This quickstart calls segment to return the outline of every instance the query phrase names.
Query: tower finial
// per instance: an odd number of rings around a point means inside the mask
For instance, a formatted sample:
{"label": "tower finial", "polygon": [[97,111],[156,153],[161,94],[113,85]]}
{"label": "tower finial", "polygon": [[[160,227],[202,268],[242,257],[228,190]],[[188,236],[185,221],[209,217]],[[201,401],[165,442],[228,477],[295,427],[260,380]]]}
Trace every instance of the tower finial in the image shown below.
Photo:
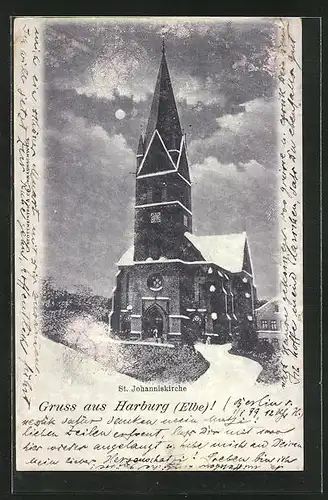
{"label": "tower finial", "polygon": [[165,52],[165,37],[166,36],[162,35],[162,53],[164,56]]}

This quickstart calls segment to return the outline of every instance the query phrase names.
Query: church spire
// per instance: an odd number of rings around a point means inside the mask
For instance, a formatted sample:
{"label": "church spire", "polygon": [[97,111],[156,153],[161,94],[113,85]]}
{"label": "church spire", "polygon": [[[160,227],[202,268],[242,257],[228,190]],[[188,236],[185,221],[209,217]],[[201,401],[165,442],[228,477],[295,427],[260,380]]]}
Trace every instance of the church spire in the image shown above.
{"label": "church spire", "polygon": [[162,44],[162,56],[156,84],[149,118],[145,136],[145,147],[147,147],[156,128],[168,150],[173,149],[179,149],[182,136],[180,122],[168,69],[165,52],[165,42],[163,37]]}
{"label": "church spire", "polygon": [[141,133],[139,140],[137,151],[137,156],[143,156],[144,152],[144,143],[143,138]]}

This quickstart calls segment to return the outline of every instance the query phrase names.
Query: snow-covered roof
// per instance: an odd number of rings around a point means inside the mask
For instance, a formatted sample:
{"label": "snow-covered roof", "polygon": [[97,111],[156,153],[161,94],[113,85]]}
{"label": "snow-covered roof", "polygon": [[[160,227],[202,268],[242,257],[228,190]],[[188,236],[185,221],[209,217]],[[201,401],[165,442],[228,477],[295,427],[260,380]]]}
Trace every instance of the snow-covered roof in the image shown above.
{"label": "snow-covered roof", "polygon": [[[213,263],[226,270],[232,272],[238,272],[242,271],[244,258],[244,251],[246,239],[246,232],[223,235],[201,236],[196,236],[186,231],[185,236],[203,256],[203,261]],[[134,261],[134,246],[132,245],[122,256],[118,263],[118,266],[133,265]],[[157,262],[168,261],[168,259],[161,257]],[[149,261],[154,262],[151,258]]]}
{"label": "snow-covered roof", "polygon": [[244,258],[244,252],[246,240],[246,232],[220,235],[203,236],[199,236],[186,232],[185,235],[188,239],[201,253],[205,261],[213,263],[231,272],[238,272],[242,271]]}
{"label": "snow-covered roof", "polygon": [[[124,253],[120,259],[117,264],[118,266],[133,265],[134,263],[134,245],[131,245],[129,249]],[[155,260],[151,258],[149,258],[142,262],[143,263],[152,262],[164,262],[168,261],[169,262],[173,260],[171,259],[172,260],[165,258],[167,257],[161,257],[157,260]],[[172,259],[175,261],[178,259]]]}
{"label": "snow-covered roof", "polygon": [[129,265],[133,264],[134,254],[134,245],[132,245],[122,256],[118,262],[117,265],[120,266]]}
{"label": "snow-covered roof", "polygon": [[281,300],[282,299],[278,296],[274,297],[269,300],[256,309],[256,311],[264,310],[272,304],[278,303],[279,304]]}

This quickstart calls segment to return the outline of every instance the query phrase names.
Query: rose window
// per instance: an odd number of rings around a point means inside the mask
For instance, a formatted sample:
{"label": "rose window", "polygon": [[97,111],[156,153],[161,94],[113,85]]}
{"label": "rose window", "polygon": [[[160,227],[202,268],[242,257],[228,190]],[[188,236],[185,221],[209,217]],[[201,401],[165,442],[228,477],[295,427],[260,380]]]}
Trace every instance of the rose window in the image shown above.
{"label": "rose window", "polygon": [[163,285],[163,279],[161,275],[159,274],[154,274],[148,277],[147,284],[148,288],[154,291],[158,291],[162,289]]}

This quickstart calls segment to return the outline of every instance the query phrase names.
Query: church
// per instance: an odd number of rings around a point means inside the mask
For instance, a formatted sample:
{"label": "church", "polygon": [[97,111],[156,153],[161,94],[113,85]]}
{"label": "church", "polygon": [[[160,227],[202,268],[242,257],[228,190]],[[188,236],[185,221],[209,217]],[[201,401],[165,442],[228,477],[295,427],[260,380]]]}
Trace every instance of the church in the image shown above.
{"label": "church", "polygon": [[134,242],[119,260],[110,316],[110,330],[124,340],[169,342],[175,344],[203,341],[218,343],[227,342],[235,332],[251,330],[255,324],[255,310],[256,292],[250,251],[246,233],[200,236],[193,234],[191,183],[186,146],[186,140],[180,122],[163,45],[161,60],[146,131],[140,138],[136,156],[136,184],[134,216]]}

